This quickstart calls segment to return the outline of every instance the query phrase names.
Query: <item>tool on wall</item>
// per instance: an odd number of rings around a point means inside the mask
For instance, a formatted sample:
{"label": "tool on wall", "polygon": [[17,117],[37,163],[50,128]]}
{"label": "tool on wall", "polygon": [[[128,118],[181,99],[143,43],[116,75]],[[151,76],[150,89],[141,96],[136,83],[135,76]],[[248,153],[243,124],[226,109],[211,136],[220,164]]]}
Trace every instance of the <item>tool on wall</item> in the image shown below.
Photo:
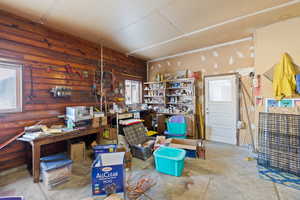
{"label": "tool on wall", "polygon": [[35,96],[33,92],[33,77],[32,66],[31,65],[27,66],[29,67],[30,73],[30,94],[29,97],[31,101]]}
{"label": "tool on wall", "polygon": [[74,73],[72,67],[68,64],[66,65],[65,66],[66,72],[69,74],[73,74]]}
{"label": "tool on wall", "polygon": [[70,97],[72,94],[72,87],[64,86],[56,86],[49,91],[52,93],[53,97]]}
{"label": "tool on wall", "polygon": [[52,72],[53,68],[52,66],[48,66],[46,70],[48,73]]}
{"label": "tool on wall", "polygon": [[68,65],[65,65],[66,72],[71,75],[76,74],[74,75],[78,75],[83,81],[84,78],[88,78],[89,76],[89,75],[88,71],[84,70],[85,71],[74,70],[73,67],[72,68],[70,64],[66,64]]}

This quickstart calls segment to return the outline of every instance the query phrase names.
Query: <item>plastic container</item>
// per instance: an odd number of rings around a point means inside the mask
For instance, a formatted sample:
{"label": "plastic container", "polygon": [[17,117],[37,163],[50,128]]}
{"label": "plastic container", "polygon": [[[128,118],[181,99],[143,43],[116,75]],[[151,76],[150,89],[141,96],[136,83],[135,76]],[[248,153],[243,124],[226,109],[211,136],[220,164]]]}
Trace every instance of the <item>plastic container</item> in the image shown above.
{"label": "plastic container", "polygon": [[184,161],[186,153],[186,150],[174,148],[162,146],[154,152],[154,154],[156,169],[159,172],[174,176],[181,176],[184,166]]}
{"label": "plastic container", "polygon": [[131,152],[133,156],[134,157],[144,160],[146,160],[151,157],[153,150],[152,150],[154,146],[154,141],[150,146],[146,147],[141,146],[141,147],[137,145],[131,145],[130,148]]}
{"label": "plastic container", "polygon": [[168,132],[170,135],[178,135],[176,136],[185,135],[186,133],[186,123],[181,123],[167,122],[167,126]]}
{"label": "plastic container", "polygon": [[41,173],[41,177],[43,182],[47,189],[51,189],[56,186],[66,182],[71,178],[72,170],[72,160],[68,159],[67,155],[64,153],[60,153],[62,154],[51,155],[46,157],[42,157],[41,160],[42,161],[40,165]]}
{"label": "plastic container", "polygon": [[164,132],[167,138],[181,139],[185,139],[188,137],[185,135],[176,135],[170,134],[166,131]]}

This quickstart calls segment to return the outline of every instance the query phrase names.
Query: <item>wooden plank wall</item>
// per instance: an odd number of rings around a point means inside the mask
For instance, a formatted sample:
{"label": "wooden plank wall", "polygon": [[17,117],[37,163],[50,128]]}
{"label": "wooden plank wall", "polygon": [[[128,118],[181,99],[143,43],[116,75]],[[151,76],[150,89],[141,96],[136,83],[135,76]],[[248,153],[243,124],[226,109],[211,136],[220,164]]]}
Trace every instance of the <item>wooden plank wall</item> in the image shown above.
{"label": "wooden plank wall", "polygon": [[[33,125],[40,120],[44,120],[45,124],[63,123],[57,116],[65,113],[65,106],[85,105],[88,106],[93,105],[97,105],[95,98],[92,94],[92,86],[94,82],[95,72],[99,65],[100,53],[100,46],[90,42],[73,36],[50,29],[44,26],[0,10],[0,62],[23,64],[23,113],[0,114],[0,143],[6,141],[22,131],[25,126]],[[123,80],[127,77],[134,77],[134,79],[146,80],[146,62],[132,57],[128,57],[123,54],[108,48],[103,48],[104,67],[106,71],[113,71],[115,75],[113,79]],[[24,164],[27,153],[23,144],[19,142],[14,142],[0,151],[0,171],[6,169]],[[49,90],[56,85],[71,86],[74,91],[71,99],[55,99],[50,95]],[[46,147],[45,151],[58,150],[64,145]],[[84,71],[88,71],[88,78],[83,78],[78,74]],[[70,65],[73,72],[68,73],[65,65]],[[31,91],[31,81],[33,86]],[[31,78],[31,69],[32,71],[32,81]]]}

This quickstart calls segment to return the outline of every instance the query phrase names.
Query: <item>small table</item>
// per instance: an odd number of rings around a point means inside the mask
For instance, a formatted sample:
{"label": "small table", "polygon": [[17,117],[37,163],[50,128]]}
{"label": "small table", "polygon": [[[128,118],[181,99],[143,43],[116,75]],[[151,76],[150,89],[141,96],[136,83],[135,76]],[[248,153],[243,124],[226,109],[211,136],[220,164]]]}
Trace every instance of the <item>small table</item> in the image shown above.
{"label": "small table", "polygon": [[41,146],[44,145],[58,142],[76,138],[93,134],[98,134],[97,137],[100,137],[100,133],[103,132],[103,128],[87,128],[83,129],[77,129],[69,132],[65,132],[46,136],[37,138],[31,141],[27,141],[23,140],[20,138],[19,140],[23,141],[28,142],[31,144],[32,150],[32,170],[33,178],[35,183],[38,183],[40,179],[40,164]]}

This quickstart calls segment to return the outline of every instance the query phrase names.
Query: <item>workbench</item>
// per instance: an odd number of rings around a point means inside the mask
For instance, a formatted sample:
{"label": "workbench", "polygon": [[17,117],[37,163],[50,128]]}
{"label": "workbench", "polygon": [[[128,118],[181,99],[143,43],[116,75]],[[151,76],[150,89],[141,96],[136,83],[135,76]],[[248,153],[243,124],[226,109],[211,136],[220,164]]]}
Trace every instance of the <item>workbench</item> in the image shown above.
{"label": "workbench", "polygon": [[21,141],[29,142],[31,146],[32,150],[32,167],[33,181],[37,184],[40,180],[40,166],[41,146],[45,145],[68,140],[85,136],[93,134],[98,134],[97,137],[100,137],[100,133],[103,132],[103,128],[86,128],[84,129],[78,129],[68,132],[64,132],[51,135],[49,135],[37,138],[30,141],[22,140]]}

